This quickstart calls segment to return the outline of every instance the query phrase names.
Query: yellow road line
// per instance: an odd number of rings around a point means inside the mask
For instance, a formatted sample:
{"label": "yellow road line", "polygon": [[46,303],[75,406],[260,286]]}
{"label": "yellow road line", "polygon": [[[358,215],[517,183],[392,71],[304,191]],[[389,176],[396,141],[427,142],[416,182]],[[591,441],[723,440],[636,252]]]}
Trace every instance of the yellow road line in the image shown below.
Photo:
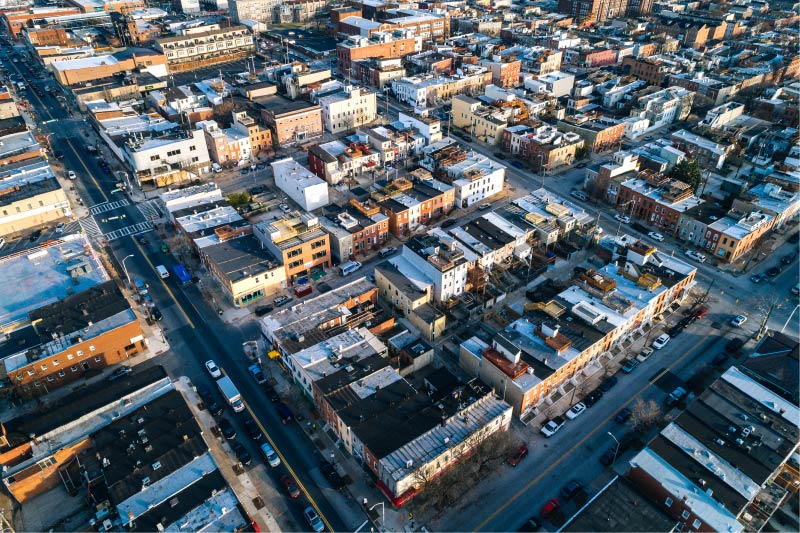
{"label": "yellow road line", "polygon": [[[603,426],[615,417],[619,409],[618,409],[595,427],[597,428],[591,432],[578,442],[564,454],[518,491],[477,526],[473,531],[476,532],[481,531],[488,523],[494,519],[512,503],[515,501],[532,487],[582,445],[591,437],[595,435]],[[637,398],[646,390],[651,387],[665,374],[680,363],[701,344],[707,340],[707,337],[703,337],[696,343],[682,356],[671,365],[666,367],[662,372],[651,381],[649,380],[635,395],[631,396],[629,400],[620,406],[621,409],[627,406]]]}
{"label": "yellow road line", "polygon": [[158,275],[156,268],[147,256],[142,248],[132,235],[131,236],[135,245],[142,255],[145,260],[153,271],[156,272],[158,278],[167,292],[183,315],[186,320],[192,329],[196,329],[194,324],[176,298],[174,294],[160,275]]}
{"label": "yellow road line", "polygon": [[[300,488],[327,528],[331,533],[335,532],[316,503],[290,465],[266,430],[243,396],[242,400],[247,410],[281,460]],[[223,375],[227,376],[225,370],[221,368]]]}

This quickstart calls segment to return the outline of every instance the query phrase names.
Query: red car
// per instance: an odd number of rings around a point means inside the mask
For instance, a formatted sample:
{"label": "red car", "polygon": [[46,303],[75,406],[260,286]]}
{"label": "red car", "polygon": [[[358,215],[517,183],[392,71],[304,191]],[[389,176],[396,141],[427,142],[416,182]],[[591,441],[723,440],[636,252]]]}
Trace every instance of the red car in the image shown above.
{"label": "red car", "polygon": [[512,454],[507,458],[507,462],[512,466],[516,466],[528,455],[529,451],[526,445],[523,444]]}
{"label": "red car", "polygon": [[285,473],[280,479],[281,483],[284,487],[291,499],[297,499],[300,495],[300,491],[293,477]]}
{"label": "red car", "polygon": [[694,316],[699,319],[704,317],[708,314],[709,310],[707,307],[700,307],[694,312]]}
{"label": "red car", "polygon": [[558,499],[554,498],[548,500],[545,505],[541,508],[540,514],[542,518],[548,518],[560,508],[560,503]]}

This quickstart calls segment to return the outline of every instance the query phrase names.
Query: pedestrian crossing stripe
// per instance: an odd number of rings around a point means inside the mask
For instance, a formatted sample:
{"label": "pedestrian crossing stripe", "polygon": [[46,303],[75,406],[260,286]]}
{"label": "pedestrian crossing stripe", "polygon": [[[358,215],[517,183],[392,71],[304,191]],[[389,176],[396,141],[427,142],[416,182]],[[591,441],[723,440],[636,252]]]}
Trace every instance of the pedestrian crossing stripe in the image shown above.
{"label": "pedestrian crossing stripe", "polygon": [[106,202],[94,205],[89,208],[90,215],[95,215],[123,207],[131,204],[127,199],[122,199],[124,200]]}
{"label": "pedestrian crossing stripe", "polygon": [[105,234],[104,237],[109,242],[123,237],[147,232],[153,230],[153,224],[149,221],[139,223],[114,230]]}

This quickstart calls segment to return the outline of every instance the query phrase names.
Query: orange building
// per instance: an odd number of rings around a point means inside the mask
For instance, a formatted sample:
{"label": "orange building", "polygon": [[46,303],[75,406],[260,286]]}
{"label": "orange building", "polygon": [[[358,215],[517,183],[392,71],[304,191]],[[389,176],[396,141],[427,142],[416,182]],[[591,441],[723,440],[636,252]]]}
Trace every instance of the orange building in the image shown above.
{"label": "orange building", "polygon": [[24,396],[43,394],[74,381],[84,375],[121,362],[146,349],[143,332],[135,314],[114,281],[107,281],[51,304],[29,312],[31,325],[12,332],[12,339],[19,338],[13,348],[25,357],[10,352],[2,361],[3,369],[10,383]]}
{"label": "orange building", "polygon": [[41,18],[80,14],[81,10],[75,7],[63,8],[49,8],[35,8],[22,11],[3,13],[3,21],[10,32],[13,39],[17,40],[22,29],[31,25],[32,20]]}
{"label": "orange building", "polygon": [[305,101],[293,101],[277,95],[260,101],[262,122],[271,130],[272,141],[275,147],[285,146],[308,141],[320,137],[323,131],[321,107]]}
{"label": "orange building", "polygon": [[253,233],[270,252],[281,261],[284,266],[287,281],[293,285],[299,278],[309,276],[318,270],[331,267],[332,263],[329,234],[322,229],[318,218],[308,213],[304,213],[299,217],[291,213],[278,220],[262,222],[253,226]]}

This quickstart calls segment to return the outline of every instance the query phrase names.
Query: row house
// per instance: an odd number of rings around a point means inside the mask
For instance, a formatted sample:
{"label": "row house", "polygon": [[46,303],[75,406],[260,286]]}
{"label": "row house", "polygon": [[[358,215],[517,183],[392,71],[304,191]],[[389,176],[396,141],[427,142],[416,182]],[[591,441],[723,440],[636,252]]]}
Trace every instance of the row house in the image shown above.
{"label": "row house", "polygon": [[623,58],[622,64],[623,72],[628,75],[632,76],[645,82],[649,85],[661,86],[665,85],[670,74],[678,74],[684,71],[680,63],[657,57],[641,57],[627,56]]}
{"label": "row house", "polygon": [[464,208],[484,200],[502,192],[504,188],[505,174],[505,167],[486,157],[475,152],[467,152],[461,149],[455,141],[448,137],[437,143],[433,143],[423,150],[423,158],[420,162],[421,166],[433,174],[435,178],[454,186],[456,190],[455,197],[456,206]]}
{"label": "row house", "polygon": [[306,101],[293,101],[277,95],[260,99],[259,105],[262,121],[271,132],[272,141],[275,147],[284,147],[306,142],[321,137],[323,133],[322,112],[320,106]]}
{"label": "row house", "polygon": [[503,88],[513,88],[519,85],[522,62],[518,59],[498,56],[497,55],[489,59],[480,60],[480,64],[488,69],[492,74],[492,83]]}
{"label": "row house", "polygon": [[749,251],[772,229],[775,221],[774,217],[758,211],[754,211],[747,214],[743,214],[733,211],[729,214],[707,226],[704,237],[705,243],[704,249],[711,253],[717,258],[728,263],[732,263]]}
{"label": "row house", "polygon": [[564,165],[570,165],[576,158],[578,151],[584,147],[584,141],[578,134],[570,132],[560,132],[554,126],[544,125],[534,127],[530,126],[520,125],[504,130],[503,143],[504,149],[534,164],[538,172],[547,172]]}
{"label": "row house", "polygon": [[704,168],[708,168],[721,169],[725,161],[730,145],[727,147],[682,129],[672,133],[670,139],[676,148],[686,153],[696,160]]}
{"label": "row house", "polygon": [[402,59],[390,59],[368,58],[356,60],[352,62],[352,79],[357,82],[367,86],[382,90],[391,84],[392,81],[402,78],[407,74]]}
{"label": "row house", "polygon": [[357,254],[365,254],[372,250],[380,249],[389,239],[389,217],[381,212],[380,207],[372,201],[360,202],[355,199],[351,199],[348,206],[340,211],[334,216],[329,218],[352,235],[350,239],[352,250],[350,254],[352,258]]}
{"label": "row house", "polygon": [[166,56],[168,68],[172,72],[186,71],[213,66],[247,57],[255,52],[255,45],[253,37],[246,26],[237,25],[221,28],[217,25],[213,25],[185,31],[182,35],[157,39],[154,46]]}
{"label": "row house", "polygon": [[378,204],[382,212],[389,217],[389,231],[400,238],[414,231],[420,226],[428,223],[450,213],[455,206],[455,187],[431,178],[429,173],[419,168],[415,173],[418,178],[411,182],[403,178],[397,179],[379,189],[373,194],[373,198]]}
{"label": "row house", "polygon": [[483,142],[494,145],[499,143],[513,113],[513,108],[501,109],[485,105],[480,101],[468,96],[458,95],[451,100],[452,106],[451,115],[455,126],[464,129]]}
{"label": "row house", "polygon": [[412,126],[407,126],[402,123],[395,122],[369,129],[366,132],[368,143],[380,153],[380,161],[382,165],[404,165],[407,159],[420,153],[425,145],[425,138]]}
{"label": "row house", "polygon": [[439,77],[432,75],[406,77],[392,81],[392,90],[399,101],[414,107],[420,107],[437,106],[460,94],[473,95],[478,95],[483,93],[486,86],[491,83],[491,73],[484,68],[465,65],[461,68],[462,75],[454,77]]}
{"label": "row house", "polygon": [[622,182],[619,187],[619,191],[616,197],[616,206],[623,214],[629,214],[632,218],[639,219],[663,232],[671,235],[677,232],[682,214],[704,202],[694,194],[694,190],[688,184],[675,180],[670,180],[662,175],[646,172],[640,172],[639,177]]}
{"label": "row house", "polygon": [[321,97],[318,102],[321,109],[323,125],[329,132],[334,133],[347,132],[374,121],[377,116],[377,101],[375,92],[361,88],[355,88],[347,85],[343,91]]}
{"label": "row house", "polygon": [[340,141],[336,140],[311,146],[308,151],[308,165],[311,172],[333,186],[345,180],[350,179],[366,171],[375,170],[381,162],[381,152],[371,150],[369,146],[360,142],[356,142],[346,145]]}
{"label": "row house", "polygon": [[559,130],[577,133],[585,140],[586,146],[596,153],[608,150],[621,145],[625,130],[625,122],[598,115],[587,115],[570,116],[558,121],[557,126]]}
{"label": "row house", "polygon": [[258,240],[279,262],[283,267],[287,284],[293,285],[299,282],[306,282],[320,271],[333,266],[330,247],[330,237],[321,226],[319,218],[307,212],[290,212],[275,220],[260,222],[252,227],[253,234]]}
{"label": "row house", "polygon": [[694,100],[694,93],[685,89],[677,87],[671,87],[638,98],[626,122],[626,131],[625,136],[630,139],[634,139],[653,130],[669,125],[676,121],[686,120],[690,114]]}

